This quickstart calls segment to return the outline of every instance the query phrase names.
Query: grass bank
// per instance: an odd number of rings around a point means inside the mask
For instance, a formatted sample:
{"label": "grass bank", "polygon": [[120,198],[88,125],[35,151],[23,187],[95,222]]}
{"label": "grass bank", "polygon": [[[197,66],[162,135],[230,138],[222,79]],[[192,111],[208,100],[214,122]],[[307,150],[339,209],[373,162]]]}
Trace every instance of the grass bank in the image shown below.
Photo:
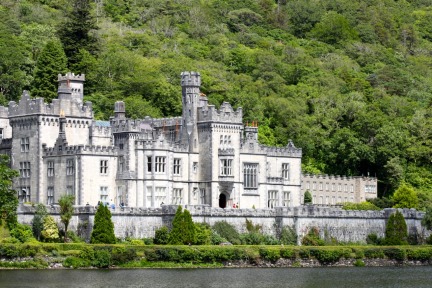
{"label": "grass bank", "polygon": [[122,268],[186,268],[205,267],[209,268],[222,267],[305,267],[328,266],[380,266],[403,265],[432,265],[432,246],[168,246],[146,245],[126,245],[122,244],[110,245],[98,245],[75,243],[66,244],[60,243],[30,243],[28,244],[0,244],[0,268]]}

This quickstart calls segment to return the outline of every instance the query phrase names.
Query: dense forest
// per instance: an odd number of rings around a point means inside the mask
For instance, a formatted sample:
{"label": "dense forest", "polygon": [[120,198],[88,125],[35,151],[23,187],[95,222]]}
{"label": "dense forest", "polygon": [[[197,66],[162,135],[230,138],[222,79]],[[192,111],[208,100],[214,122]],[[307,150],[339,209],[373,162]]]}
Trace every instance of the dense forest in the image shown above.
{"label": "dense forest", "polygon": [[430,0],[121,0],[0,0],[0,104],[18,100],[23,89],[31,91],[32,97],[44,97],[48,103],[56,94],[56,74],[68,71],[86,74],[85,98],[94,103],[95,118],[106,119],[112,114],[114,101],[121,99],[126,102],[128,116],[132,118],[174,116],[181,114],[180,72],[185,70],[198,71],[202,74],[202,91],[216,107],[226,100],[236,107],[243,107],[246,121],[257,121],[259,125],[259,138],[262,144],[285,146],[290,138],[303,150],[303,172],[378,177],[380,197],[389,197],[401,186],[413,188],[419,197],[418,208],[425,208],[432,200],[432,6]]}

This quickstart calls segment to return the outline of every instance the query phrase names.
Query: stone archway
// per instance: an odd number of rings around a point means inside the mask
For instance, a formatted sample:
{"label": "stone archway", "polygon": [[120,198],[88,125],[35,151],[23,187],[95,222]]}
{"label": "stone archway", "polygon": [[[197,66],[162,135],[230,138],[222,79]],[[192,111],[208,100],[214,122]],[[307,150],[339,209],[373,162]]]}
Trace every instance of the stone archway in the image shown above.
{"label": "stone archway", "polygon": [[226,196],[224,193],[221,193],[219,196],[219,207],[222,208],[226,208],[227,201],[227,197]]}

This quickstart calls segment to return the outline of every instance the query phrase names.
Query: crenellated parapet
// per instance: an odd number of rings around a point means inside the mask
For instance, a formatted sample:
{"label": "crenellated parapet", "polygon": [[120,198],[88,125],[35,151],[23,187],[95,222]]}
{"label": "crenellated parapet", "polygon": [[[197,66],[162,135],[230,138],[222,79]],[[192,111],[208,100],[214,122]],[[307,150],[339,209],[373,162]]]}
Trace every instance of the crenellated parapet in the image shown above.
{"label": "crenellated parapet", "polygon": [[377,177],[363,176],[353,176],[337,175],[317,174],[310,174],[306,173],[302,175],[302,176],[304,180],[323,180],[325,179],[338,181],[339,179],[340,181],[351,180],[360,179],[364,181],[377,181]]}
{"label": "crenellated parapet", "polygon": [[273,147],[262,145],[253,140],[246,140],[242,145],[240,149],[240,153],[245,153],[271,156],[278,157],[287,157],[302,158],[302,148],[296,148],[291,142],[285,147]]}
{"label": "crenellated parapet", "polygon": [[176,152],[185,153],[189,151],[187,145],[168,141],[159,137],[159,139],[158,140],[148,139],[137,139],[135,142],[135,147],[136,149],[145,150],[162,150]]}
{"label": "crenellated parapet", "polygon": [[[61,154],[64,155],[95,155],[93,154],[104,156],[116,156],[118,149],[114,146],[89,145],[72,145],[68,146],[62,147]],[[51,156],[58,155],[59,151],[58,147],[47,147],[43,144],[43,150],[44,156]]]}
{"label": "crenellated parapet", "polygon": [[236,124],[242,124],[243,117],[242,108],[240,107],[236,110],[233,109],[231,105],[227,102],[223,102],[218,110],[214,105],[207,105],[209,106],[199,108],[197,112],[198,122],[206,122],[210,121],[219,122],[224,122]]}
{"label": "crenellated parapet", "polygon": [[43,98],[37,98],[31,99],[28,91],[23,91],[21,98],[18,103],[13,101],[9,102],[8,109],[7,107],[9,117],[15,117],[20,116],[40,114],[45,115],[60,115],[61,111],[64,111],[66,117],[87,118],[93,118],[92,102],[79,103],[81,102],[72,101],[72,99],[53,99],[50,104],[45,103]]}

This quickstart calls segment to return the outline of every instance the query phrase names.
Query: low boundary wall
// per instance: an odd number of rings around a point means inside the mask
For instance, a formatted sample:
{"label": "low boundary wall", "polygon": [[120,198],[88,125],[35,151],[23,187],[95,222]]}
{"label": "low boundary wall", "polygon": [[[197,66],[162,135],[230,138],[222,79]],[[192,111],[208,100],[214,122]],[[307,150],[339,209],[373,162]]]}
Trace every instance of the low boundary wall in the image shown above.
{"label": "low boundary wall", "polygon": [[[279,207],[272,209],[238,209],[230,208],[226,209],[210,207],[206,205],[184,206],[191,214],[194,222],[203,222],[212,225],[218,221],[225,221],[233,225],[240,232],[246,232],[246,219],[262,226],[263,233],[277,235],[282,228],[286,226],[293,227],[299,237],[299,241],[305,236],[312,227],[317,227],[322,237],[330,237],[343,242],[365,242],[368,234],[375,233],[380,237],[384,236],[386,222],[389,216],[397,210],[390,207],[380,211],[366,211],[344,210],[333,207],[326,207],[310,205],[293,207]],[[177,209],[177,205],[165,205],[159,208],[144,208],[130,207],[111,209],[116,237],[121,238],[131,237],[136,238],[154,237],[155,231],[164,225],[169,227]],[[68,229],[77,231],[88,240],[90,236],[94,221],[94,217],[97,207],[89,206],[77,206]],[[398,209],[403,214],[407,224],[409,236],[417,237],[429,232],[425,232],[421,224],[424,213],[411,209]],[[18,210],[18,222],[30,225],[34,217],[35,207],[28,205],[19,205]],[[48,211],[54,218],[61,228],[59,206],[47,206]]]}

